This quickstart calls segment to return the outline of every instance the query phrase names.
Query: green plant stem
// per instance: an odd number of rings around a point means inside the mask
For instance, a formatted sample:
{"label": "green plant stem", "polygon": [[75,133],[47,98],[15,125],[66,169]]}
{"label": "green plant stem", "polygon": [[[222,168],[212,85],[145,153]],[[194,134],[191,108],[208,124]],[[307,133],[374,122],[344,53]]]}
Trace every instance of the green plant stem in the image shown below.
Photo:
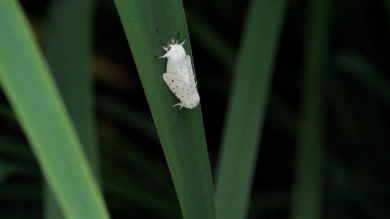
{"label": "green plant stem", "polygon": [[[48,32],[46,44],[46,49],[47,59],[67,108],[89,161],[97,177],[98,175],[98,156],[95,131],[94,113],[92,87],[92,77],[90,65],[92,54],[92,25],[93,11],[95,4],[95,0],[86,0],[82,1],[76,0],[54,0],[49,8],[48,21]],[[50,190],[46,187],[45,192],[45,218],[53,218],[57,219],[61,217],[60,210]]]}
{"label": "green plant stem", "polygon": [[102,195],[88,163],[75,129],[50,72],[26,19],[18,2],[11,0],[0,1],[0,21],[2,28],[0,28],[0,81],[3,89],[33,150],[36,158],[50,187],[58,202],[66,218],[105,219],[109,217]]}
{"label": "green plant stem", "polygon": [[229,105],[226,123],[220,155],[217,167],[216,188],[216,201],[217,217],[220,219],[233,219],[246,218],[250,201],[250,197],[253,178],[261,134],[269,92],[273,67],[282,26],[287,1],[283,0],[255,0],[249,7],[249,15],[247,19],[239,54],[234,83]]}
{"label": "green plant stem", "polygon": [[309,17],[306,31],[306,56],[303,73],[302,113],[299,121],[297,158],[296,181],[294,186],[292,202],[292,219],[299,219],[306,218],[317,219],[322,218],[323,182],[324,160],[325,153],[324,146],[324,111],[325,107],[324,98],[324,92],[326,85],[326,79],[325,75],[327,68],[327,61],[329,41],[329,0],[320,0],[318,1],[312,1],[309,8]]}

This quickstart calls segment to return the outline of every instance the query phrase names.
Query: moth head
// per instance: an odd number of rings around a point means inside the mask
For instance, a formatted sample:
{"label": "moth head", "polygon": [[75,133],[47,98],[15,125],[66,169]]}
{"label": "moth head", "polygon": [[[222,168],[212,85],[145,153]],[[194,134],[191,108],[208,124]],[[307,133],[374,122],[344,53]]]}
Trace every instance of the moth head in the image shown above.
{"label": "moth head", "polygon": [[179,44],[179,43],[178,39],[176,39],[172,38],[170,42],[167,42],[171,44],[171,45],[175,45]]}
{"label": "moth head", "polygon": [[183,47],[184,42],[185,44],[186,39],[181,43],[179,43],[179,41],[180,40],[173,38],[169,41],[168,41],[167,45],[160,44],[166,52],[163,56],[159,57],[161,58],[176,59],[185,59],[186,55],[186,53]]}
{"label": "moth head", "polygon": [[181,45],[181,46],[185,43],[186,39],[186,37],[182,43],[179,43],[179,39],[175,39],[173,38],[169,41],[168,41],[167,45],[162,45],[164,50],[167,51],[171,50],[171,48],[177,46],[177,45]]}

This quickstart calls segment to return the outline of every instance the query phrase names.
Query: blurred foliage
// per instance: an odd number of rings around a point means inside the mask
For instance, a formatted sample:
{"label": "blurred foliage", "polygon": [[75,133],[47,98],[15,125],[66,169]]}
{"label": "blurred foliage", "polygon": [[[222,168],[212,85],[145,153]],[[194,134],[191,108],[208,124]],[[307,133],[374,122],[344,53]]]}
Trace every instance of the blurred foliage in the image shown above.
{"label": "blurred foliage", "polygon": [[[96,133],[95,134],[94,99],[93,84],[90,65],[92,58],[92,26],[95,1],[91,0],[86,1],[70,0],[66,1],[55,1],[51,2],[48,8],[47,18],[48,22],[46,25],[47,33],[44,42],[47,60],[59,90],[63,98],[81,142],[86,155],[98,180],[100,176],[98,167],[99,161]],[[45,188],[45,218],[52,219],[61,219],[63,214],[59,208],[58,204],[49,187]]]}
{"label": "blurred foliage", "polygon": [[[390,9],[388,0],[373,1],[367,0],[335,0],[330,10],[331,20],[327,62],[325,72],[327,79],[324,97],[324,134],[323,145],[324,166],[322,212],[322,218],[390,218],[390,169],[390,118],[389,113],[390,101]],[[96,100],[97,126],[102,174],[101,178],[107,204],[113,218],[181,218],[180,208],[165,159],[138,74],[113,0],[101,0],[96,2],[96,9],[94,17],[94,37],[93,71]],[[253,184],[248,218],[287,218],[291,216],[293,184],[295,177],[296,156],[300,118],[302,114],[304,61],[307,54],[305,49],[309,8],[309,0],[290,0],[286,11],[284,24],[276,59],[271,88]],[[225,0],[203,1],[187,0],[183,2],[186,15],[202,104],[202,112],[211,166],[214,171],[220,145],[233,71],[242,35],[245,18],[248,11],[249,1]],[[0,96],[0,218],[42,218],[44,213],[42,179],[38,165],[3,94]],[[38,38],[43,43],[47,33],[49,0],[21,1]]]}
{"label": "blurred foliage", "polygon": [[[68,108],[72,108],[72,104],[64,104],[63,99],[65,95],[61,95],[41,49],[35,37],[26,15],[18,1],[7,0],[0,2],[0,21],[2,28],[0,28],[0,80],[3,91],[7,98],[31,147],[43,173],[45,179],[56,199],[64,216],[68,218],[109,218],[108,210],[101,191],[91,169],[80,141],[80,135],[85,138],[90,138],[84,128],[80,129],[79,135],[72,124],[77,124],[70,118]],[[85,100],[77,102],[88,105],[92,98],[88,96],[83,86],[67,86],[71,89],[79,90],[76,96],[65,98],[74,100],[86,96]],[[87,111],[79,121],[92,128],[93,124],[88,125],[87,118],[94,118],[93,113]],[[80,82],[81,77],[77,76],[71,79],[76,82]],[[78,49],[83,47],[71,45],[66,48]],[[85,66],[88,62],[75,57]],[[58,49],[56,54],[67,54],[62,50]],[[79,50],[72,57],[84,54]],[[45,208],[45,212],[54,212],[49,208]],[[55,217],[57,219],[60,211],[56,211]],[[77,37],[78,41],[83,41],[81,37]],[[74,65],[67,64],[66,67],[73,67]],[[66,81],[58,80],[57,82],[61,83]],[[91,87],[92,83],[86,83]],[[83,111],[79,109],[79,115]],[[85,72],[85,76],[90,75]],[[83,142],[86,147],[87,142]],[[77,70],[74,68],[69,71]],[[91,40],[83,40],[87,42]],[[90,111],[94,108],[90,107]]]}
{"label": "blurred foliage", "polygon": [[259,143],[265,118],[275,60],[283,25],[287,1],[283,0],[256,0],[251,3],[250,8],[245,22],[245,26],[237,59],[235,73],[230,96],[228,108],[220,151],[218,157],[218,161],[215,173],[216,183],[216,204],[217,218],[230,219],[243,218],[247,218],[249,206],[254,173],[257,161],[258,152],[260,147]]}

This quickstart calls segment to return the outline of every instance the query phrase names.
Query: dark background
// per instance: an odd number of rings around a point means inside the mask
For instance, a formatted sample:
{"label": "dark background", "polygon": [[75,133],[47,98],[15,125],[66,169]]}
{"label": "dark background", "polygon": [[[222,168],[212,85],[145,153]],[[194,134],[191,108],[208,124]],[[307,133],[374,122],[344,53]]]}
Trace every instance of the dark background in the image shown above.
{"label": "dark background", "polygon": [[[390,5],[384,0],[341,0],[333,2],[331,10],[331,30],[326,89],[326,112],[324,204],[324,218],[390,218],[390,142],[389,131],[390,81],[389,77],[390,65]],[[113,0],[98,0],[94,22],[94,36],[93,73],[95,81],[97,122],[101,157],[102,182],[108,207],[113,218],[170,218],[166,215],[180,215],[180,211],[163,152],[156,133],[143,89]],[[254,183],[249,218],[289,218],[291,207],[291,196],[294,180],[297,127],[300,111],[302,80],[302,67],[304,60],[304,37],[308,11],[308,0],[291,0],[287,10],[273,76],[272,85]],[[220,145],[230,87],[233,78],[234,62],[240,43],[249,1],[227,0],[202,1],[196,0],[184,0],[184,4],[197,76],[206,136],[212,168],[214,172]],[[0,117],[0,158],[1,164],[22,167],[22,171],[0,177],[0,218],[43,218],[42,175],[30,149],[15,119],[7,110],[2,110]],[[22,4],[41,43],[45,40],[45,20],[50,0],[31,1],[23,0]],[[209,45],[214,39],[210,35],[216,36],[225,46],[223,55],[212,53]],[[2,106],[9,107],[2,93],[0,97]]]}

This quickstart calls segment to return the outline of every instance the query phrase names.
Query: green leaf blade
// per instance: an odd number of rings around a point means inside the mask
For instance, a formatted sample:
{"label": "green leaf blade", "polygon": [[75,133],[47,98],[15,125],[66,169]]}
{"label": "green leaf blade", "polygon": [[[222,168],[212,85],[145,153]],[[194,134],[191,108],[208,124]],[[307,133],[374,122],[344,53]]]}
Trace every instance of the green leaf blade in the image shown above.
{"label": "green leaf blade", "polygon": [[61,206],[66,218],[109,218],[107,210],[95,179],[83,153],[80,143],[52,77],[37,44],[34,40],[26,19],[17,1],[6,0],[0,2],[0,21],[2,25],[0,32],[0,80],[3,88],[34,151],[36,157],[43,171],[44,175]]}
{"label": "green leaf blade", "polygon": [[330,12],[331,1],[328,0],[312,1],[309,7],[309,14],[306,32],[307,33],[305,44],[306,54],[303,73],[303,88],[301,108],[302,110],[299,122],[297,145],[297,154],[296,177],[293,189],[292,206],[291,218],[295,219],[308,218],[319,219],[323,217],[323,185],[325,152],[325,96],[327,63],[329,43]]}
{"label": "green leaf blade", "polygon": [[265,115],[272,73],[278,42],[287,1],[283,0],[274,1],[272,0],[257,0],[250,6],[250,10],[237,63],[236,75],[230,100],[219,160],[217,166],[216,206],[217,212],[217,217],[221,219],[229,219],[246,218],[251,190],[255,165],[259,148],[259,141],[261,137],[262,126]]}
{"label": "green leaf blade", "polygon": [[188,39],[184,45],[187,54],[191,55],[190,42],[181,1],[133,1],[115,0],[131,49],[158,132],[174,183],[184,218],[215,218],[214,198],[212,181],[202,120],[200,105],[193,109],[186,111],[185,115],[179,115],[176,109],[171,107],[179,101],[170,90],[162,78],[162,74],[165,73],[166,59],[157,59],[155,55],[161,55],[165,52],[158,43],[165,43],[180,32],[182,41],[185,35]]}
{"label": "green leaf blade", "polygon": [[[76,0],[62,1],[57,0],[52,2],[49,8],[48,19],[48,32],[45,44],[47,59],[58,87],[63,98],[88,159],[97,177],[98,177],[98,152],[96,140],[93,103],[92,80],[92,75],[90,71],[90,60],[92,56],[92,18],[95,1],[91,0],[80,1]],[[62,214],[49,188],[45,188],[45,218],[49,218],[60,219]]]}

